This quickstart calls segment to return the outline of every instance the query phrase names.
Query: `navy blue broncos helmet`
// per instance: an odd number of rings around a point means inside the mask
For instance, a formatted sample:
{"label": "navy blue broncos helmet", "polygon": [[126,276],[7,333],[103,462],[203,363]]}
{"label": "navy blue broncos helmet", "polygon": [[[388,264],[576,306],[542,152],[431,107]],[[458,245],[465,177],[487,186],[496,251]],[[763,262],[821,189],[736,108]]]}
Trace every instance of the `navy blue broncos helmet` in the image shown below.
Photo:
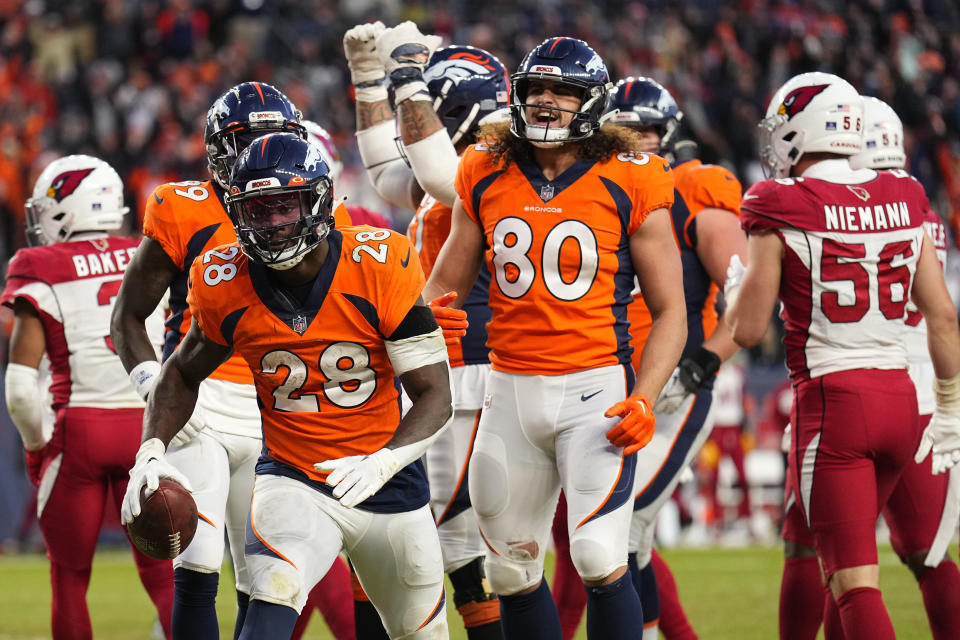
{"label": "navy blue broncos helmet", "polygon": [[226,203],[241,248],[250,259],[275,269],[286,270],[298,264],[306,254],[324,240],[333,226],[333,187],[327,166],[317,147],[293,133],[271,133],[255,139],[241,153],[232,169]]}
{"label": "navy blue broncos helmet", "polygon": [[222,188],[227,189],[231,168],[242,150],[255,138],[270,132],[291,131],[305,138],[306,134],[301,122],[301,113],[283,93],[271,85],[258,82],[244,82],[232,88],[219,97],[209,109],[206,116],[204,136],[210,173]]}
{"label": "navy blue broncos helmet", "polygon": [[508,107],[508,85],[506,69],[497,58],[485,50],[469,46],[448,46],[435,51],[423,75],[433,101],[433,105],[454,144],[477,127],[482,119],[499,110]]}
{"label": "navy blue broncos helmet", "polygon": [[609,111],[620,110],[611,117],[612,122],[639,129],[651,126],[655,127],[660,139],[660,152],[670,151],[677,135],[683,115],[672,95],[659,83],[652,79],[641,77],[630,77],[620,80],[613,89],[610,100]]}
{"label": "navy blue broncos helmet", "polygon": [[[511,115],[511,131],[515,136],[529,140],[536,144],[552,146],[570,140],[580,140],[590,136],[601,126],[601,117],[606,110],[610,81],[608,72],[601,57],[584,41],[567,37],[553,37],[544,41],[528,53],[512,76]],[[524,111],[531,80],[546,80],[572,86],[581,94],[582,103],[567,128],[550,127],[550,122],[527,123]],[[557,108],[550,108],[554,111],[565,111]]]}

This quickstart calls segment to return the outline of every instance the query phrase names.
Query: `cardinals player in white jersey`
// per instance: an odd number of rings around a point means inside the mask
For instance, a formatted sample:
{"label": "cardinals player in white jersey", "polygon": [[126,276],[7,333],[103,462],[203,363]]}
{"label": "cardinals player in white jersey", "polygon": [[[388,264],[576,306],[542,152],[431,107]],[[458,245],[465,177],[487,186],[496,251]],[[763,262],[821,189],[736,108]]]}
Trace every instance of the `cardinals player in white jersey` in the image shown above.
{"label": "cardinals player in white jersey", "polygon": [[[944,472],[960,460],[960,338],[954,306],[947,292],[933,243],[924,230],[924,217],[929,206],[921,185],[904,172],[852,169],[847,158],[862,150],[863,102],[853,87],[838,76],[812,72],[793,77],[774,94],[762,123],[761,159],[776,178],[755,184],[742,199],[742,224],[749,234],[747,267],[732,259],[725,288],[729,305],[726,317],[735,340],[743,347],[754,346],[761,338],[779,296],[786,329],[787,362],[795,389],[788,474],[794,486],[846,638],[893,639],[895,634],[879,590],[879,571],[874,530],[877,517],[914,454],[933,453],[933,473]],[[922,439],[915,387],[908,376],[905,343],[907,304],[912,300],[925,318],[938,395],[934,416]]]}
{"label": "cardinals player in white jersey", "polygon": [[[345,34],[344,43],[357,92],[357,141],[368,175],[380,196],[393,204],[416,211],[408,232],[428,277],[449,232],[453,204],[456,198],[454,185],[460,153],[474,141],[477,128],[507,107],[507,81],[505,68],[496,57],[479,48],[452,45],[432,51],[441,43],[439,36],[423,35],[411,21],[387,29],[380,22],[356,26]],[[442,327],[446,325],[445,315],[469,318],[469,328],[458,337],[446,332],[455,392],[455,415],[451,426],[426,453],[427,468],[431,490],[431,505],[438,527],[444,558],[444,567],[454,587],[453,598],[470,640],[494,640],[501,637],[499,603],[486,582],[483,560],[485,548],[468,493],[468,463],[483,402],[486,376],[490,369],[485,326],[490,317],[488,298],[489,273],[484,269],[467,296],[462,311],[431,305]],[[397,107],[396,117],[390,107],[385,86],[373,80],[374,74],[383,80],[389,69]],[[396,51],[419,51],[420,55],[400,63],[390,55]],[[406,162],[396,143],[397,121]]]}
{"label": "cardinals player in white jersey", "polygon": [[[932,475],[930,460],[906,465],[882,512],[890,528],[892,547],[918,580],[934,640],[953,638],[960,625],[960,571],[946,552],[947,543],[956,531],[958,510],[947,506],[947,500],[957,503],[956,495],[948,499],[948,475]],[[822,617],[827,638],[843,634],[833,628],[839,624],[835,600],[829,596],[823,604],[820,573],[810,533],[794,498],[786,506],[783,534],[785,542],[785,567],[781,584],[780,625],[782,640],[814,640]],[[855,169],[889,169],[901,174],[906,164],[903,142],[903,126],[897,114],[882,100],[864,96],[864,149],[850,158],[850,166]],[[910,375],[916,388],[921,427],[927,427],[937,406],[934,391],[935,373],[928,350],[926,324],[914,303],[907,304],[905,341]],[[946,259],[946,232],[939,214],[928,208],[923,223],[942,267]]]}
{"label": "cardinals player in white jersey", "polygon": [[[6,403],[23,440],[31,480],[39,485],[38,518],[50,559],[52,594],[52,638],[92,638],[86,595],[96,544],[106,508],[116,511],[127,486],[127,472],[137,452],[144,405],[129,381],[109,337],[110,312],[124,272],[133,257],[138,240],[107,235],[109,230],[119,229],[127,209],[123,203],[123,185],[115,170],[102,160],[87,155],[72,155],[54,161],[42,172],[26,205],[28,220],[27,240],[42,245],[19,250],[9,264],[6,283],[0,302],[14,309],[15,317],[5,381]],[[132,549],[142,583],[158,611],[165,634],[169,639],[173,591],[171,562],[151,559]],[[56,420],[49,440],[43,433],[41,395],[38,391],[38,369],[45,352],[49,358],[52,377],[51,394]],[[158,346],[162,335],[162,308],[157,308],[146,320],[148,334]]]}

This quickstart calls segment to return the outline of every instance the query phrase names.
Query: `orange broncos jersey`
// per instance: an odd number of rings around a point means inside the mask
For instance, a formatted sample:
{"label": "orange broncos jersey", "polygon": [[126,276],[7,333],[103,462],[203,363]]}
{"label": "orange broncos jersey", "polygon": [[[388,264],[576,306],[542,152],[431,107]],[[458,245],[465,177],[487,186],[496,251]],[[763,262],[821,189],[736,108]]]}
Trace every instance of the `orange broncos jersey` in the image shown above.
{"label": "orange broncos jersey", "polygon": [[[171,314],[167,322],[163,353],[164,360],[174,351],[189,328],[192,315],[187,304],[187,278],[190,267],[197,256],[217,246],[237,241],[233,226],[227,213],[223,190],[211,180],[167,183],[159,186],[148,200],[143,221],[143,234],[160,244],[164,251],[181,271],[170,285],[169,303]],[[211,378],[252,385],[253,381],[249,368],[240,356],[234,355],[220,366]],[[339,206],[336,213],[337,225],[350,223],[345,207]]]}
{"label": "orange broncos jersey", "polygon": [[631,350],[627,310],[635,277],[629,249],[629,238],[653,210],[672,206],[675,180],[664,158],[645,153],[620,153],[603,162],[580,160],[553,181],[548,181],[533,162],[512,163],[505,169],[493,164],[483,144],[477,144],[463,154],[455,186],[468,216],[481,226],[486,240],[486,261],[491,273],[490,300],[493,316],[488,326],[491,365],[498,370],[527,374],[562,374],[603,366],[629,363]]}
{"label": "orange broncos jersey", "polygon": [[400,420],[399,388],[384,343],[417,302],[425,282],[416,252],[405,235],[362,225],[329,232],[329,254],[304,304],[280,293],[270,278],[270,269],[248,259],[235,242],[209,251],[193,263],[188,301],[198,326],[210,340],[233,348],[253,373],[261,410],[265,457],[297,470],[311,480],[322,481],[326,475],[313,470],[314,462],[378,451],[392,438]]}
{"label": "orange broncos jersey", "polygon": [[[684,287],[687,306],[688,336],[682,358],[698,347],[714,330],[717,324],[716,299],[718,288],[706,272],[696,253],[696,216],[705,208],[716,208],[730,211],[739,216],[741,196],[741,185],[730,171],[720,165],[702,165],[700,160],[690,160],[674,167],[677,191],[672,212],[675,235],[680,248],[684,274]],[[634,347],[633,362],[635,369],[639,364],[639,357],[652,323],[649,311],[640,293],[628,310]]]}

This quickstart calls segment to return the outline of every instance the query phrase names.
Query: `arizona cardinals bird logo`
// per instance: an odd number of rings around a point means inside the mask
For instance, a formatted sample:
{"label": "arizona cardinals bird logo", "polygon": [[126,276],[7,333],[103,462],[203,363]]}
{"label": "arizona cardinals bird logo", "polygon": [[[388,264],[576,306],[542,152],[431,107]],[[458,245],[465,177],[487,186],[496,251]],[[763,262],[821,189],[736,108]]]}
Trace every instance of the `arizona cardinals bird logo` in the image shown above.
{"label": "arizona cardinals bird logo", "polygon": [[86,177],[96,169],[89,168],[87,169],[71,170],[59,174],[51,183],[47,190],[47,197],[54,198],[58,203],[66,197],[72,194]]}
{"label": "arizona cardinals bird logo", "polygon": [[810,102],[813,98],[829,86],[828,84],[817,85],[800,87],[790,92],[784,99],[778,110],[778,114],[784,115],[788,115],[788,120],[803,110]]}

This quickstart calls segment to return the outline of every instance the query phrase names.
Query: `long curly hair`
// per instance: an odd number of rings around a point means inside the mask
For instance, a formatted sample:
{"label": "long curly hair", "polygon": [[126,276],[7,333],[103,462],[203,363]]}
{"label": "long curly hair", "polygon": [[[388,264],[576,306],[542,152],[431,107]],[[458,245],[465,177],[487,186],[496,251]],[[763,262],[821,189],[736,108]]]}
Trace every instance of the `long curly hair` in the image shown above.
{"label": "long curly hair", "polygon": [[[579,158],[597,161],[606,161],[616,153],[638,151],[642,148],[640,134],[633,129],[620,125],[605,123],[591,136],[585,139],[567,142],[563,145],[576,145]],[[511,163],[520,160],[532,161],[534,147],[528,140],[519,138],[511,133],[509,122],[499,122],[481,126],[476,138],[485,143],[494,164],[506,169]]]}

